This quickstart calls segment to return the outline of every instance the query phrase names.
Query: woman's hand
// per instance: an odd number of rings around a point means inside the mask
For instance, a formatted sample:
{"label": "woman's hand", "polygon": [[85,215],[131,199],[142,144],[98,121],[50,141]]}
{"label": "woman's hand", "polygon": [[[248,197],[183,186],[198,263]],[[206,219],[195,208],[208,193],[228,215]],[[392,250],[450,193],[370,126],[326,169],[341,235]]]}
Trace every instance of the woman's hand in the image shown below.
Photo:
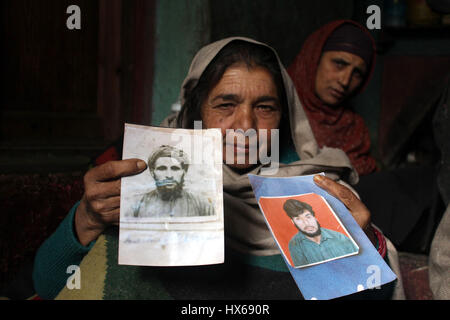
{"label": "woman's hand", "polygon": [[314,182],[320,187],[341,201],[345,205],[352,215],[358,224],[363,230],[372,243],[376,246],[376,237],[370,222],[371,222],[371,216],[370,212],[367,208],[357,196],[348,188],[343,185],[336,182],[329,178],[322,175],[315,175],[314,178]]}
{"label": "woman's hand", "polygon": [[114,161],[108,162],[92,169],[87,172],[84,177],[84,182],[85,192],[75,214],[75,228],[76,234],[80,243],[85,246],[97,238],[109,225],[118,225],[119,221],[120,200],[121,178],[122,177],[138,174],[143,171],[147,166],[144,161],[137,159],[130,159],[128,160]]}

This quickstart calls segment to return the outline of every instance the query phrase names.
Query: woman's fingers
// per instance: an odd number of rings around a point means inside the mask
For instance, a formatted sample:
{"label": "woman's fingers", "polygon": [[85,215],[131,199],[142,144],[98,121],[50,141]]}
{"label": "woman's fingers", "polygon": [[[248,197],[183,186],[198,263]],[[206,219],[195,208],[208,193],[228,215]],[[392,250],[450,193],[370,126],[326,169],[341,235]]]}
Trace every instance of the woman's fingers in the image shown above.
{"label": "woman's fingers", "polygon": [[343,185],[338,183],[331,179],[325,176],[321,175],[314,176],[314,180],[318,186],[319,186],[323,189],[343,202],[349,210],[357,210],[366,209],[365,205],[361,202],[351,190]]}
{"label": "woman's fingers", "polygon": [[102,213],[102,217],[103,221],[106,225],[117,225],[119,224],[120,216],[120,206],[109,210],[107,210]]}
{"label": "woman's fingers", "polygon": [[366,228],[370,222],[370,213],[366,206],[356,196],[350,189],[344,186],[325,176],[321,175],[315,175],[314,178],[314,182],[320,187],[332,195],[340,200],[349,210],[355,219],[362,229]]}
{"label": "woman's fingers", "polygon": [[86,202],[86,207],[93,219],[93,220],[102,222],[110,220],[102,217],[105,213],[120,207],[120,199],[121,177],[139,173],[147,167],[144,161],[137,159],[128,159],[130,160],[116,161],[112,161],[104,164],[92,169],[86,174],[84,179],[85,185],[85,194],[84,199]]}
{"label": "woman's fingers", "polygon": [[85,184],[85,193],[88,201],[95,201],[105,199],[112,197],[120,196],[121,180],[117,178],[117,180],[105,182],[89,183]]}
{"label": "woman's fingers", "polygon": [[145,162],[139,159],[128,159],[130,160],[112,161],[89,170],[84,177],[84,182],[85,192],[76,213],[75,224],[76,233],[80,242],[84,245],[96,239],[107,226],[114,224],[118,224],[119,220],[120,204],[120,195],[121,177],[123,177],[137,174],[143,171],[147,166]]}
{"label": "woman's fingers", "polygon": [[85,179],[88,183],[95,182],[100,182],[109,181],[123,177],[137,174],[143,171],[147,166],[145,162],[139,159],[126,159],[128,160],[112,161],[108,162],[92,169],[86,174]]}
{"label": "woman's fingers", "polygon": [[116,197],[111,197],[109,198],[91,201],[90,203],[91,209],[98,213],[105,214],[106,214],[111,211],[120,208],[120,196],[114,196]]}

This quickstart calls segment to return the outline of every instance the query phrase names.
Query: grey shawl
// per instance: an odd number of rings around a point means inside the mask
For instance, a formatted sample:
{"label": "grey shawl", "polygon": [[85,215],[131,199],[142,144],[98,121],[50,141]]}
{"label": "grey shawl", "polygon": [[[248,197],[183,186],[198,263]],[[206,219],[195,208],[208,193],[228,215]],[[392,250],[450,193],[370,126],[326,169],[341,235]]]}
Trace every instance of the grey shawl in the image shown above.
{"label": "grey shawl", "polygon": [[429,270],[430,288],[435,299],[442,300],[450,300],[450,206],[449,204],[437,229],[431,247],[429,261]]}

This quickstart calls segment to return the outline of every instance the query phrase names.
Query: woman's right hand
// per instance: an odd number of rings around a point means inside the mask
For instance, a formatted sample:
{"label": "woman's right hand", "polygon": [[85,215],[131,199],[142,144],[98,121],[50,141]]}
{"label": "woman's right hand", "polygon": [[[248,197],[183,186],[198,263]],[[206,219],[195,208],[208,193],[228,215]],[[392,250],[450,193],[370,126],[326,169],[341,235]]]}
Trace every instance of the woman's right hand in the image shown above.
{"label": "woman's right hand", "polygon": [[371,224],[371,213],[361,200],[347,187],[325,176],[319,175],[314,175],[314,182],[320,187],[341,201],[347,208],[353,216],[355,220],[365,233],[374,246],[376,246],[376,236],[373,228]]}
{"label": "woman's right hand", "polygon": [[84,185],[85,191],[75,215],[75,228],[76,234],[80,243],[85,246],[95,239],[110,225],[118,225],[120,214],[120,201],[121,177],[134,175],[142,172],[147,166],[145,162],[139,159],[128,159],[130,160],[111,161],[89,170],[84,177]]}

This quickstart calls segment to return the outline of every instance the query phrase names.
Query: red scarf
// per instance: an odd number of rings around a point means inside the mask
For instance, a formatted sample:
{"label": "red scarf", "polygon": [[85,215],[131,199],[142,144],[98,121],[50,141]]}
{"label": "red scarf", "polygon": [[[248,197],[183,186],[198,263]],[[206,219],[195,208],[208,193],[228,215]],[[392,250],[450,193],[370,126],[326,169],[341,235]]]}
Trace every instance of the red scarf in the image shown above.
{"label": "red scarf", "polygon": [[[347,23],[353,24],[364,30],[372,40],[375,53],[375,43],[370,33],[358,24],[349,20],[338,20],[330,23],[322,27],[308,37],[299,53],[290,67],[288,68],[288,72],[292,79],[295,85],[303,107],[307,115],[317,142],[320,147],[326,146],[341,149],[345,151],[359,175],[369,174],[377,169],[375,160],[369,155],[370,149],[370,139],[369,132],[361,116],[355,113],[349,108],[344,103],[336,107],[331,107],[324,104],[315,94],[315,77],[324,44],[333,31],[342,24]],[[365,87],[373,72],[375,61],[375,54],[374,54],[369,72],[364,82],[356,93],[360,93]]]}

